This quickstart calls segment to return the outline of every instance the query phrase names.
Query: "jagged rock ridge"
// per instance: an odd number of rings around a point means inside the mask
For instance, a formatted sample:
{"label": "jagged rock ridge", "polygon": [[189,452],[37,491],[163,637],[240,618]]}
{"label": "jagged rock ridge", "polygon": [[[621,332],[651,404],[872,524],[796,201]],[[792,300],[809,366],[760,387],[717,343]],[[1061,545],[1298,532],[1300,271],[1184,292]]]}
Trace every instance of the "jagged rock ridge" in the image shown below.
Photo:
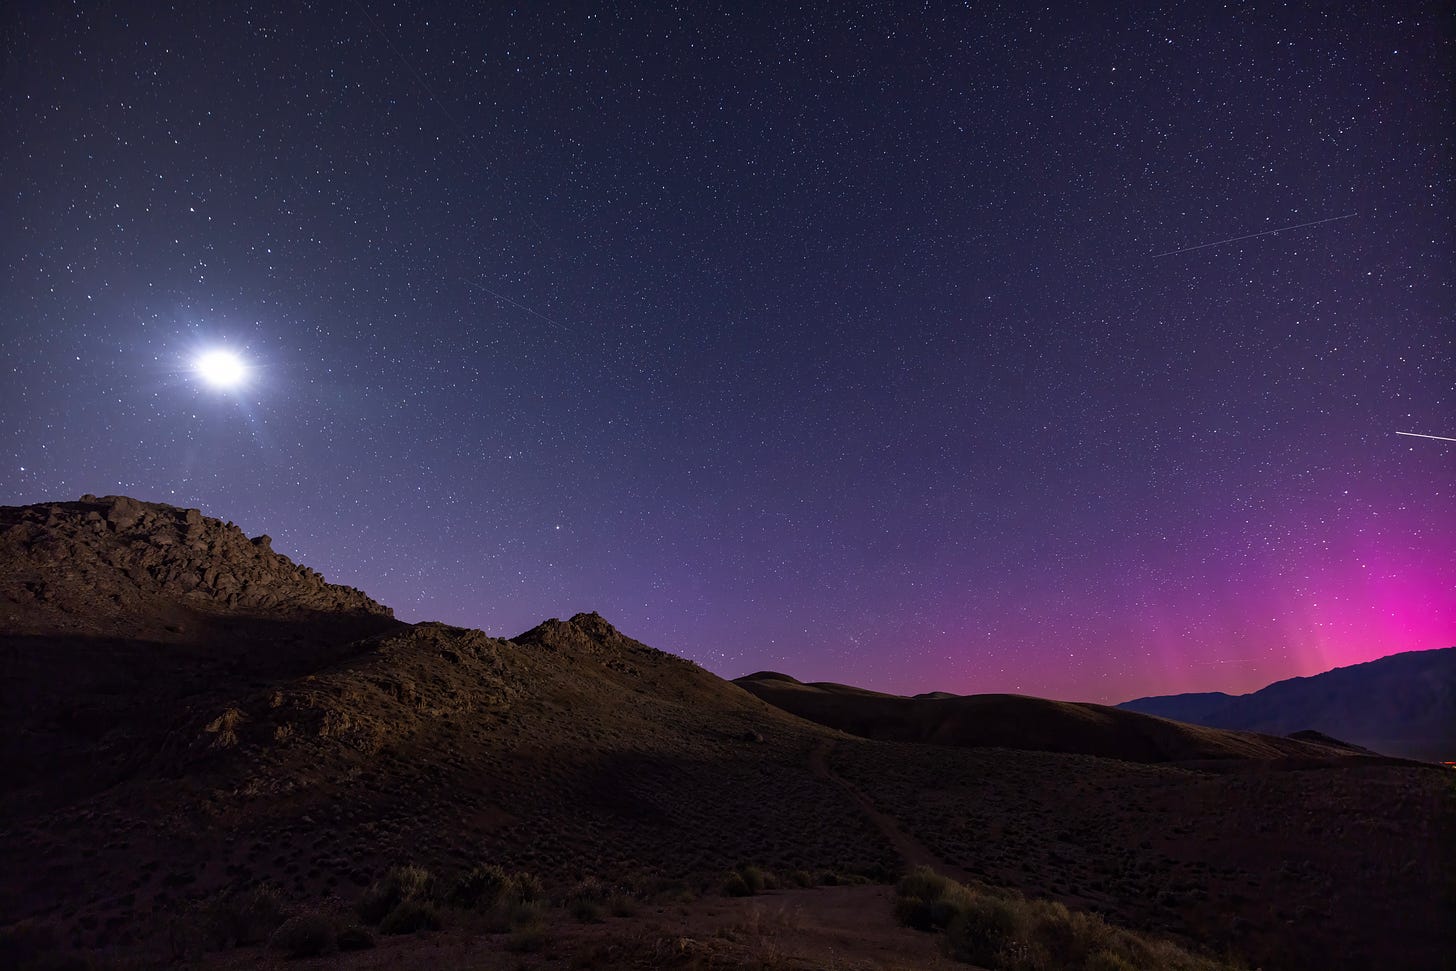
{"label": "jagged rock ridge", "polygon": [[249,540],[237,526],[185,509],[123,497],[86,495],[80,501],[0,508],[0,807],[12,802],[42,808],[99,791],[137,774],[185,764],[177,758],[198,719],[218,722],[216,737],[228,737],[229,719],[218,717],[241,686],[272,683],[319,671],[370,647],[369,637],[405,627],[389,611],[356,589],[327,583],[322,575],[273,551],[266,535]]}
{"label": "jagged rock ridge", "polygon": [[78,502],[0,507],[0,609],[7,630],[53,629],[56,615],[70,615],[95,624],[117,614],[144,612],[152,606],[183,606],[197,611],[282,616],[304,613],[365,615],[391,619],[394,613],[355,588],[327,583],[323,575],[272,550],[269,536],[247,537],[237,525],[202,515],[200,511],[117,496],[86,496]]}

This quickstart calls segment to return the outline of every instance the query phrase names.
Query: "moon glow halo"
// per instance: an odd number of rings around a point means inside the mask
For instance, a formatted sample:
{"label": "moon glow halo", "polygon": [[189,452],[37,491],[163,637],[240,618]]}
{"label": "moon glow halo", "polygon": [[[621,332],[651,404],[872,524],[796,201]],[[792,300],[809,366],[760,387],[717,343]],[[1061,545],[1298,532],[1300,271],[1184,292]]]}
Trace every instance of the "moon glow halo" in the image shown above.
{"label": "moon glow halo", "polygon": [[195,371],[207,385],[220,389],[228,389],[240,386],[246,379],[248,370],[242,359],[236,354],[227,350],[213,350],[202,354],[196,359]]}

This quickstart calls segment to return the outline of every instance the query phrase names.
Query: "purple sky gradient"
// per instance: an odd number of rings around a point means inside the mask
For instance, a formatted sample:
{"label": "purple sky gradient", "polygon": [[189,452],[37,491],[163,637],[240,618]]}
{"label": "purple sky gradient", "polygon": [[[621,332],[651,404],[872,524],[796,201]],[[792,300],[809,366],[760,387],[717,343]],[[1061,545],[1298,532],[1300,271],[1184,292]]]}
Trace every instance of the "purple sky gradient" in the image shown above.
{"label": "purple sky gradient", "polygon": [[[763,668],[892,691],[1006,691],[1107,702],[1185,689],[1238,691],[1396,652],[1456,645],[1456,444],[1395,436],[1396,430],[1455,436],[1451,48],[1440,4],[1147,12],[1145,4],[1001,11],[835,7],[825,14],[699,5],[602,11],[366,3],[289,14],[241,3],[219,13],[27,6],[8,35],[2,123],[4,314],[0,319],[0,503],[119,493],[204,508],[414,619],[439,619],[511,636],[548,617],[597,609],[627,633],[732,677]],[[198,354],[222,346],[245,356],[252,379],[234,392],[203,387],[192,367]]]}

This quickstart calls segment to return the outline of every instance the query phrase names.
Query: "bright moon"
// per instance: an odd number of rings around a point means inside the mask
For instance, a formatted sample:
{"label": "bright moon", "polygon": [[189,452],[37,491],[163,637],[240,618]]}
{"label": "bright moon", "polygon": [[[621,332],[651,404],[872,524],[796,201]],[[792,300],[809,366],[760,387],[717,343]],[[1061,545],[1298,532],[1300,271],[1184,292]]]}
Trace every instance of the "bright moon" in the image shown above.
{"label": "bright moon", "polygon": [[240,385],[246,376],[247,370],[242,360],[233,352],[222,350],[215,350],[202,355],[196,362],[196,371],[206,383],[217,388],[231,388]]}

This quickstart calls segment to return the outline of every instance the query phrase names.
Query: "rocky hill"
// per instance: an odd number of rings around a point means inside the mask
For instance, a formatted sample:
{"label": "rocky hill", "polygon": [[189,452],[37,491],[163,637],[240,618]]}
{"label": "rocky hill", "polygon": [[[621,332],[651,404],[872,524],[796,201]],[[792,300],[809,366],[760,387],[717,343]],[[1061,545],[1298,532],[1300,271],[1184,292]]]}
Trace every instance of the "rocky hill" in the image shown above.
{"label": "rocky hill", "polygon": [[1307,730],[1333,736],[1350,743],[1392,755],[1436,761],[1456,759],[1456,648],[1400,653],[1369,662],[1333,669],[1318,675],[1282,680],[1250,694],[1200,693],[1140,698],[1117,707],[1216,728],[1286,735]]}
{"label": "rocky hill", "polygon": [[181,726],[241,687],[314,670],[347,654],[362,637],[401,627],[389,610],[355,589],[327,583],[321,575],[272,550],[268,536],[248,539],[238,527],[191,510],[115,496],[87,496],[76,502],[0,508],[0,744],[0,805],[17,801],[42,807],[111,785],[176,748],[174,735]]}
{"label": "rocky hill", "polygon": [[522,867],[557,881],[584,875],[716,873],[739,863],[882,871],[894,863],[888,843],[830,784],[806,771],[808,752],[829,733],[772,708],[695,665],[624,636],[596,613],[548,621],[512,640],[439,624],[404,625],[359,591],[333,585],[229,525],[165,505],[86,497],[80,502],[0,509],[0,761],[0,837],[9,848],[8,877],[0,883],[0,921],[65,913],[84,943],[113,945],[167,918],[179,903],[266,880],[300,900],[355,894],[392,864],[423,862],[448,874],[482,861]]}
{"label": "rocky hill", "polygon": [[128,626],[162,620],[162,633],[183,612],[296,618],[314,614],[392,619],[393,612],[356,589],[327,583],[322,575],[272,550],[269,536],[247,537],[235,524],[204,516],[199,511],[116,496],[98,497],[87,495],[78,502],[0,508],[0,621],[7,631],[55,633],[58,629],[116,635],[118,623]]}

